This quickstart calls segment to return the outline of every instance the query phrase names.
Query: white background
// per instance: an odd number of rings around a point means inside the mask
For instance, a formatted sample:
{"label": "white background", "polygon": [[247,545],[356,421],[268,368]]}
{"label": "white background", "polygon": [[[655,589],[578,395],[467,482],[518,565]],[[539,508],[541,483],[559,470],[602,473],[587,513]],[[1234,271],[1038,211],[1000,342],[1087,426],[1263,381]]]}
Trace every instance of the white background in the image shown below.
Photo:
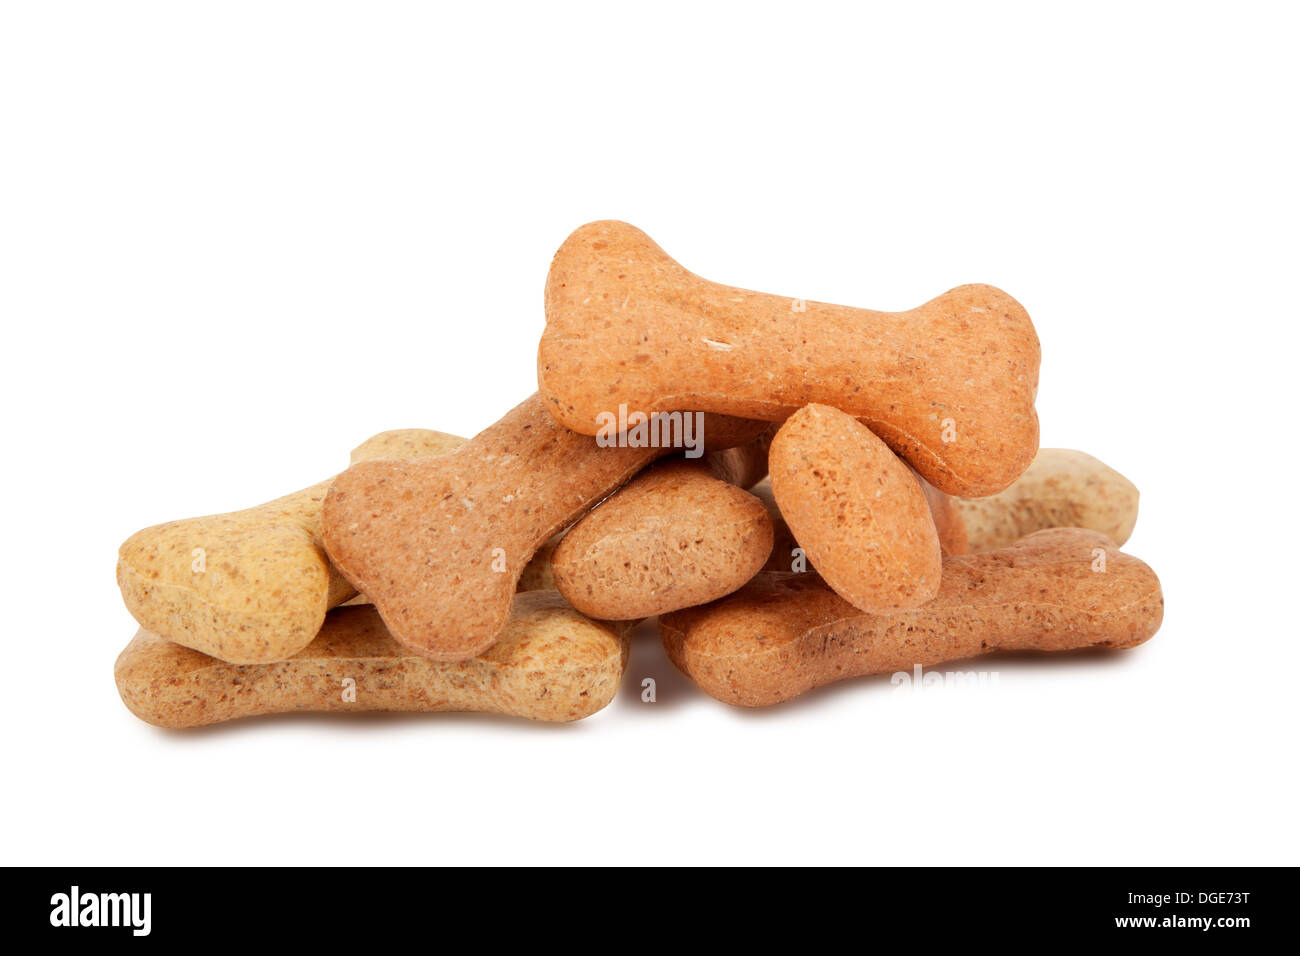
{"label": "white background", "polygon": [[[968,5],[503,5],[223,3],[6,3],[0,16],[0,281],[6,420],[3,572],[10,585],[3,688],[4,862],[60,864],[758,862],[1159,864],[1295,862],[1297,628],[1294,617],[1298,195],[1296,12],[1281,5]],[[903,310],[965,281],[998,284],[1028,307],[1042,340],[1042,444],[1084,449],[1118,468],[1142,488],[1141,519],[1128,547],[1161,574],[1168,608],[1163,629],[1147,646],[1111,657],[980,661],[960,668],[998,671],[997,687],[906,692],[867,678],[757,713],[728,709],[676,676],[650,629],[636,640],[625,693],[594,718],[561,728],[473,716],[270,718],[196,733],[158,731],[128,714],[114,691],[112,661],[136,629],[113,582],[116,546],[138,528],[164,520],[249,506],[334,474],[355,444],[383,428],[420,426],[473,435],[532,391],[548,259],[572,228],[598,217],[633,221],[691,270],[725,283],[825,301]],[[658,703],[640,702],[644,676],[658,679]]]}

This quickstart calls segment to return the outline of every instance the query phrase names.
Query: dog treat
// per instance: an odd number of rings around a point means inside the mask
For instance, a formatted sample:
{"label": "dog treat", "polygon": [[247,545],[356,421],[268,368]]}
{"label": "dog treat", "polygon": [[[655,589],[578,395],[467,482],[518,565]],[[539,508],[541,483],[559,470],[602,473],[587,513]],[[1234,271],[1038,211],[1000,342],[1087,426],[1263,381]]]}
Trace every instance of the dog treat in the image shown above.
{"label": "dog treat", "polygon": [[332,612],[315,640],[287,661],[250,665],[223,662],[141,630],[117,659],[115,677],[123,702],[137,717],[159,726],[181,729],[269,713],[355,711],[445,712],[458,711],[498,713],[545,721],[572,721],[597,712],[614,697],[627,662],[627,624],[590,621],[566,605],[555,591],[537,591],[517,596],[501,639],[482,656],[458,662],[438,662],[415,654],[391,639],[373,606],[346,607]]}
{"label": "dog treat", "polygon": [[[226,661],[249,664],[283,660],[307,646],[320,629],[327,611],[355,596],[355,590],[330,566],[320,541],[320,509],[330,482],[326,481],[268,503],[241,511],[169,522],[144,529],[129,538],[120,548],[116,575],[127,609],[146,631]],[[440,456],[465,443],[465,439],[429,430],[411,429],[381,433],[352,452],[353,463],[379,458]]]}
{"label": "dog treat", "polygon": [[118,657],[114,677],[127,709],[161,728],[197,727],[255,715],[298,712],[480,712],[559,722],[587,717],[611,701],[626,673],[632,625],[656,616],[668,656],[710,696],[741,707],[769,706],[839,679],[903,671],[996,651],[1134,647],[1156,634],[1164,615],[1160,582],[1149,566],[1119,550],[1137,521],[1138,490],[1120,474],[1082,452],[1038,448],[1039,341],[1025,308],[997,287],[964,284],[906,312],[883,312],[771,295],[713,283],[688,272],[633,225],[601,220],[576,229],[555,253],[545,284],[545,327],[537,352],[538,391],[470,440],[422,429],[384,432],[353,450],[350,467],[331,480],[247,510],[160,524],[132,535],[119,549],[117,575],[124,601],[142,628]]}
{"label": "dog treat", "polygon": [[[746,488],[763,478],[767,473],[768,446],[778,426],[765,423],[762,433],[754,440],[741,445],[706,453],[703,457],[703,463],[716,478],[740,488]],[[567,530],[551,537],[533,556],[522,572],[517,588],[520,591],[555,588],[556,584],[552,569],[553,556],[557,547],[566,534]],[[632,492],[638,481],[634,480],[610,495],[600,507],[607,508],[622,496]],[[665,508],[670,502],[664,501],[648,506],[652,508]],[[698,463],[699,459],[685,459],[686,464]]]}
{"label": "dog treat", "polygon": [[734,595],[708,605],[660,617],[661,634],[670,659],[708,694],[731,705],[762,706],[787,700],[815,687],[850,677],[898,672],[1000,650],[1058,651],[1095,646],[1127,649],[1154,636],[1162,620],[1163,600],[1159,581],[1148,565],[1123,553],[1105,536],[1081,528],[1038,531],[1004,550],[945,558],[940,592],[934,600],[916,610],[885,616],[858,612],[813,574],[761,574]]}
{"label": "dog treat", "polygon": [[1041,449],[1025,473],[1004,491],[990,498],[954,501],[969,535],[971,550],[984,551],[1000,548],[1034,531],[1055,527],[1080,527],[1101,532],[1121,546],[1129,539],[1138,518],[1139,490],[1125,477],[1095,458],[1080,451],[1064,449]]}
{"label": "dog treat", "polygon": [[763,503],[745,491],[715,477],[707,465],[673,458],[648,468],[582,519],[564,536],[553,555],[552,572],[559,592],[580,612],[599,619],[645,618],[714,600],[742,587],[763,565],[772,549],[772,527]]}
{"label": "dog treat", "polygon": [[538,353],[539,387],[552,414],[570,429],[596,435],[603,417],[622,406],[645,414],[687,408],[779,422],[810,402],[831,405],[858,417],[937,488],[954,495],[991,495],[1005,488],[1027,468],[1038,446],[1038,420],[1034,409],[1040,356],[1038,339],[1026,311],[1006,293],[987,285],[962,285],[908,312],[886,313],[763,294],[709,282],[685,270],[636,227],[612,220],[583,225],[566,240],[554,257],[545,287],[546,327]]}
{"label": "dog treat", "polygon": [[769,450],[770,480],[776,503],[807,557],[831,588],[856,608],[878,614],[909,610],[933,598],[940,587],[941,550],[936,526],[924,491],[907,465],[862,423],[842,411],[822,405],[808,405],[793,414],[778,431]]}
{"label": "dog treat", "polygon": [[[322,523],[326,552],[343,575],[373,601],[395,639],[419,653],[447,662],[476,656],[490,647],[504,627],[521,572],[540,546],[655,459],[673,450],[665,447],[601,447],[594,438],[560,427],[535,394],[451,455],[425,462],[373,461],[358,464],[336,478],[325,499]],[[763,430],[763,424],[706,416],[705,442],[716,449],[751,441]]]}

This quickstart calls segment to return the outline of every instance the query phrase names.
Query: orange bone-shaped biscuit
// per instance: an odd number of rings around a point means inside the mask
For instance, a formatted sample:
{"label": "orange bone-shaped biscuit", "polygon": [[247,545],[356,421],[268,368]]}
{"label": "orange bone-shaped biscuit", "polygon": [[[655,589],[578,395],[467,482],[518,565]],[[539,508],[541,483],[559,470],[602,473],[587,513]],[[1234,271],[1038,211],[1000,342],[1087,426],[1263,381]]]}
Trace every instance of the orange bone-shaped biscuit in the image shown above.
{"label": "orange bone-shaped biscuit", "polygon": [[1038,445],[1038,420],[1034,409],[1040,356],[1038,339],[1026,311],[1006,293],[986,285],[962,285],[908,312],[888,313],[768,295],[708,282],[683,268],[641,231],[621,221],[599,221],[578,228],[556,252],[546,283],[546,325],[538,353],[539,387],[553,416],[571,429],[594,435],[621,405],[644,414],[688,408],[779,422],[807,403],[828,404],[858,417],[941,491],[964,496],[991,495],[1008,486],[1030,464]]}
{"label": "orange bone-shaped biscuit", "polygon": [[[537,549],[656,458],[673,450],[665,447],[601,447],[594,438],[560,427],[535,394],[452,454],[425,462],[375,461],[357,464],[334,480],[322,509],[322,536],[331,561],[346,578],[373,601],[393,637],[416,652],[438,660],[453,661],[475,656],[492,646],[506,622],[520,575]],[[704,429],[705,447],[721,448],[753,440],[764,424],[706,415]]]}
{"label": "orange bone-shaped biscuit", "polygon": [[1096,646],[1127,649],[1154,636],[1162,620],[1163,598],[1157,575],[1141,561],[1120,552],[1106,536],[1079,528],[1039,531],[1002,550],[945,558],[941,590],[934,600],[916,610],[885,616],[862,613],[838,596],[814,574],[761,574],[735,594],[706,606],[679,611],[660,618],[661,633],[668,656],[708,694],[729,704],[758,707],[787,700],[815,687],[849,677],[896,672],[1000,650],[1058,651]]}

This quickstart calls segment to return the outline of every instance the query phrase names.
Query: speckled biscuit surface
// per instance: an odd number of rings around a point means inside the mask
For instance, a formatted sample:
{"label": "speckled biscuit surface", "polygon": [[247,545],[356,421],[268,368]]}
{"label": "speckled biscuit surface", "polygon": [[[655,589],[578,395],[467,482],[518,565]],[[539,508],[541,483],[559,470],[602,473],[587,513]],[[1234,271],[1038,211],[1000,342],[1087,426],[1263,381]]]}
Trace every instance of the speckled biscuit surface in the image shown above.
{"label": "speckled biscuit surface", "polygon": [[742,706],[762,706],[788,700],[812,688],[846,678],[895,672],[1000,650],[1058,651],[1088,647],[1128,648],[1146,641],[1158,630],[1163,614],[1163,596],[1156,574],[1140,560],[1122,553],[1103,535],[1082,529],[1055,529],[1036,532],[1004,550],[944,558],[943,585],[936,599],[915,610],[890,616],[864,614],[845,602],[814,574],[762,574],[728,599],[660,617],[661,634],[669,657],[707,693],[724,702]]}
{"label": "speckled biscuit surface", "polygon": [[772,527],[766,509],[758,499],[739,488],[714,476],[708,465],[675,459],[658,463],[643,472],[576,524],[559,543],[551,565],[556,587],[573,606],[589,616],[605,619],[644,618],[713,600],[737,590],[762,567],[772,548]]}
{"label": "speckled biscuit surface", "polygon": [[775,500],[792,533],[828,585],[856,608],[877,613],[892,613],[916,607],[934,597],[940,587],[941,551],[938,534],[926,496],[914,475],[883,441],[850,415],[826,405],[808,405],[793,414],[774,436],[769,455],[770,480]]}
{"label": "speckled biscuit surface", "polygon": [[810,402],[831,405],[859,417],[937,488],[954,495],[990,495],[1006,487],[1026,469],[1038,446],[1038,420],[1034,409],[1040,357],[1039,341],[1026,311],[1006,293],[987,285],[962,285],[908,312],[888,313],[769,295],[711,283],[685,270],[640,230],[619,221],[600,221],[580,227],[562,245],[553,259],[546,286],[546,327],[538,352],[539,387],[552,414],[569,428],[595,435],[600,415],[623,404],[646,413],[689,408],[778,422]]}
{"label": "speckled biscuit surface", "polygon": [[[325,499],[322,521],[323,540],[330,558],[346,578],[373,601],[395,639],[419,653],[444,661],[474,657],[490,647],[504,627],[520,575],[538,547],[670,448],[599,447],[595,439],[558,426],[535,394],[453,453],[436,460],[362,462],[336,478]],[[739,442],[753,440],[761,423],[730,423],[710,418],[705,436]]]}
{"label": "speckled biscuit surface", "polygon": [[[761,570],[783,572],[812,570],[813,566],[804,556],[800,564],[801,549],[778,506],[771,488],[770,479],[765,478],[747,490],[764,504],[772,524],[774,542],[772,552]],[[942,554],[968,554],[970,550],[966,529],[956,499],[937,490],[913,471],[914,476],[921,483],[934,520]]]}
{"label": "speckled biscuit surface", "polygon": [[1139,490],[1125,477],[1096,458],[1076,450],[1050,448],[1041,450],[1025,473],[1004,491],[990,498],[953,501],[966,527],[972,550],[981,551],[999,548],[1037,530],[1055,527],[1082,527],[1102,533],[1121,545],[1127,541],[1138,519]]}
{"label": "speckled biscuit surface", "polygon": [[141,630],[116,660],[115,677],[123,701],[137,717],[161,727],[186,728],[270,713],[395,711],[410,712],[470,711],[505,714],[545,721],[572,721],[599,711],[614,697],[627,661],[627,625],[591,622],[566,605],[553,590],[518,595],[500,640],[482,656],[458,662],[438,662],[415,654],[392,640],[372,606],[345,607],[332,612],[315,640],[287,661],[253,665],[231,665]]}
{"label": "speckled biscuit surface", "polygon": [[[777,426],[769,423],[755,423],[762,429],[758,437],[743,444],[706,453],[702,459],[681,459],[687,462],[702,463],[717,478],[741,488],[747,488],[764,478],[767,473],[768,448]],[[554,552],[568,529],[553,536],[537,550],[523,570],[517,586],[518,591],[556,588],[552,567]],[[631,491],[635,480],[607,497],[606,504]],[[742,437],[754,427],[748,423],[737,421],[738,437]],[[731,436],[726,440],[737,440]]]}
{"label": "speckled biscuit surface", "polygon": [[[252,663],[282,660],[304,648],[320,629],[327,610],[352,598],[357,592],[330,566],[320,540],[320,511],[330,481],[242,511],[169,522],[141,530],[120,547],[116,576],[127,608],[145,630],[229,662]],[[379,434],[352,451],[352,461],[394,457],[436,457],[462,445],[466,439],[422,429],[406,429]]]}
{"label": "speckled biscuit surface", "polygon": [[437,457],[453,451],[467,443],[468,439],[434,430],[421,428],[407,428],[390,430],[377,434],[354,449],[350,452],[349,465],[364,461],[388,459],[403,460],[419,460]]}

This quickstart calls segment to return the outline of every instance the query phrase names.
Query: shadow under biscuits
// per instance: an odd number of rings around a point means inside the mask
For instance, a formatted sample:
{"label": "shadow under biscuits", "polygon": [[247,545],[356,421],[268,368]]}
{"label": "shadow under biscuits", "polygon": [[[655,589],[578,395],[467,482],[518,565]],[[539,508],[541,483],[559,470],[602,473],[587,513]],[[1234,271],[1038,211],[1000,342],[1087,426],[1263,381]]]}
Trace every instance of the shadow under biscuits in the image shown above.
{"label": "shadow under biscuits", "polygon": [[[650,618],[640,623],[630,634],[630,657],[620,688],[610,707],[626,712],[638,712],[652,717],[659,708],[675,709],[693,701],[712,701],[692,681],[678,670],[667,657],[659,636],[657,618]],[[642,699],[646,689],[642,683],[648,678],[654,681],[655,701],[649,702]]]}
{"label": "shadow under biscuits", "polygon": [[[1060,668],[1067,670],[1109,669],[1130,666],[1134,655],[1145,650],[1146,644],[1133,648],[1119,649],[1100,647],[1090,647],[1059,651],[1017,651],[995,652],[925,666],[923,674],[944,674],[952,672],[1029,672]],[[867,693],[882,694],[911,690],[892,683],[893,674],[876,674],[844,679],[814,688],[786,701],[762,707],[744,707],[713,701],[742,720],[762,720],[774,718],[778,715],[829,706],[831,702],[842,696]]]}
{"label": "shadow under biscuits", "polygon": [[473,724],[496,729],[515,729],[527,733],[579,732],[575,729],[598,718],[611,708],[607,706],[583,719],[564,722],[534,720],[506,714],[467,711],[419,712],[363,711],[354,712],[338,711],[334,712],[294,711],[256,715],[188,728],[169,728],[143,723],[161,738],[191,741],[201,738],[214,739],[246,733],[264,733],[267,728],[299,729],[313,727],[363,736],[372,735],[377,728],[427,725],[431,732],[436,733],[440,724]]}

